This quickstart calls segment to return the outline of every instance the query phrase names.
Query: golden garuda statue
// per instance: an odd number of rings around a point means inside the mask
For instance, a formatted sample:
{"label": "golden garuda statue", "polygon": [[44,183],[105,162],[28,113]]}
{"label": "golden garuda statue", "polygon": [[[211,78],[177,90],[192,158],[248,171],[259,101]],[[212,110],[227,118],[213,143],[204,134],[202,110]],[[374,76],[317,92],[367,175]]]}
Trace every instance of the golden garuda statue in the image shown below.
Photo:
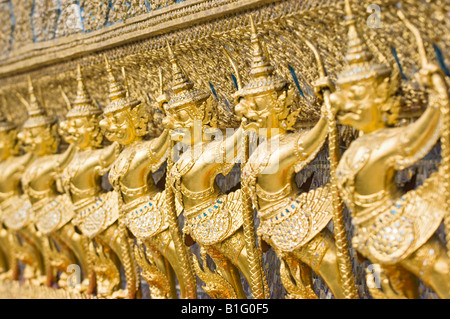
{"label": "golden garuda statue", "polygon": [[[170,216],[163,208],[167,200],[167,192],[159,189],[152,179],[151,174],[157,171],[166,160],[170,142],[169,127],[165,128],[159,137],[146,140],[144,138],[147,133],[148,117],[144,103],[132,99],[128,90],[124,89],[115,79],[107,60],[107,68],[111,102],[104,110],[105,117],[100,123],[105,130],[107,138],[123,146],[123,150],[113,164],[109,174],[109,180],[114,189],[120,196],[121,221],[130,231],[138,241],[138,245],[133,246],[137,263],[141,266],[143,278],[149,283],[152,298],[177,298],[176,279],[178,279],[181,298],[196,298],[196,282],[188,263],[184,262],[180,254],[187,256],[186,248],[181,242],[181,238],[177,241],[173,239],[171,225],[175,227],[177,232],[176,216]],[[162,91],[162,81],[158,105],[163,111],[169,98]]]}
{"label": "golden garuda statue", "polygon": [[[68,108],[66,118],[60,125],[60,130],[66,141],[76,147],[76,152],[69,164],[65,167],[59,177],[62,187],[72,203],[73,217],[70,224],[66,225],[65,237],[74,253],[85,277],[82,282],[82,289],[88,294],[92,294],[96,286],[96,277],[94,268],[98,267],[92,254],[89,250],[90,240],[100,231],[114,221],[114,208],[108,207],[106,201],[108,194],[102,191],[100,181],[101,175],[105,174],[112,163],[117,157],[121,150],[117,142],[102,148],[103,134],[99,124],[103,112],[92,100],[83,81],[80,64],[78,65],[76,74],[77,88],[75,100],[71,103],[63,91],[62,93]],[[99,272],[97,279],[100,283],[97,288],[100,296],[104,293],[104,283]],[[82,231],[76,232],[75,226]]]}
{"label": "golden garuda statue", "polygon": [[[78,150],[74,158],[63,173],[62,182],[67,193],[71,197],[75,213],[72,223],[80,229],[83,235],[89,239],[87,251],[87,259],[90,264],[88,280],[89,280],[90,290],[97,287],[97,296],[103,298],[135,298],[139,288],[139,282],[136,271],[137,270],[132,253],[132,244],[126,230],[119,222],[120,202],[120,194],[114,191],[108,191],[102,188],[101,177],[108,172],[119,155],[122,148],[119,143],[115,142],[103,148],[101,144],[103,139],[102,124],[103,112],[95,105],[86,90],[81,77],[80,67],[78,69],[77,81],[78,85],[77,96],[69,113],[64,128],[71,135],[72,143],[77,144]],[[110,102],[105,108],[105,112],[111,109],[121,101],[116,89],[120,87],[116,84],[108,64],[108,79],[110,86]],[[121,270],[123,266],[125,279],[121,277]]]}
{"label": "golden garuda statue", "polygon": [[[204,289],[213,298],[247,298],[243,289],[239,272],[240,271],[249,284],[253,298],[268,298],[269,294],[261,263],[260,251],[256,249],[252,214],[244,210],[245,200],[241,189],[225,194],[220,189],[216,183],[217,174],[227,175],[243,155],[244,130],[241,126],[232,134],[223,138],[222,132],[215,126],[217,107],[214,103],[210,94],[194,87],[194,83],[189,79],[169,46],[169,54],[173,75],[172,97],[166,108],[167,113],[172,119],[174,128],[171,138],[180,142],[184,146],[182,155],[174,162],[169,174],[170,184],[184,209],[183,216],[185,220],[183,231],[187,246],[196,243],[200,246],[203,263],[203,270],[196,257],[193,261],[196,273],[205,283]],[[217,267],[214,273],[207,266],[207,254],[211,257]]]}
{"label": "golden garuda statue", "polygon": [[[347,64],[338,75],[337,90],[331,96],[332,106],[339,122],[356,128],[362,133],[343,154],[336,171],[337,182],[346,204],[350,209],[355,232],[352,241],[354,248],[373,263],[379,264],[390,283],[372,291],[375,296],[395,298],[418,296],[413,277],[419,277],[442,298],[449,298],[449,258],[445,246],[434,234],[445,216],[447,225],[449,192],[448,183],[449,179],[448,170],[449,101],[448,88],[441,69],[428,61],[419,32],[400,11],[399,15],[418,40],[421,69],[417,74],[419,82],[428,89],[428,105],[424,113],[414,122],[405,126],[395,127],[400,108],[396,93],[399,85],[399,71],[384,64],[377,63],[359,34],[349,1],[346,1],[346,22],[348,26],[348,46],[345,58]],[[411,166],[429,152],[439,139],[441,141],[442,161],[438,169],[418,187],[405,193],[395,185],[395,171]]]}
{"label": "golden garuda statue", "polygon": [[0,0],[0,267],[0,297],[132,299],[263,299],[450,298],[450,63],[449,0],[306,1],[202,0],[71,1],[33,0]]}
{"label": "golden garuda statue", "polygon": [[21,183],[25,198],[21,198],[18,202],[22,205],[5,217],[4,221],[8,228],[15,231],[22,240],[14,239],[15,257],[26,264],[25,270],[27,278],[38,281],[49,286],[55,282],[58,269],[64,271],[66,266],[74,261],[70,262],[70,253],[67,249],[57,250],[55,241],[48,235],[68,223],[72,216],[72,212],[69,201],[63,196],[58,196],[55,177],[68,163],[73,156],[74,148],[70,146],[63,154],[56,154],[59,144],[58,125],[54,116],[48,116],[36,97],[30,78],[28,78],[30,101],[28,102],[20,96],[28,111],[28,118],[24,124],[18,136],[22,143],[25,151],[32,160],[23,172],[21,178]]}
{"label": "golden garuda statue", "polygon": [[[325,101],[322,107],[322,115],[312,129],[294,132],[292,127],[299,112],[291,110],[293,99],[293,92],[287,81],[277,75],[258,37],[255,26],[251,19],[253,58],[250,74],[250,82],[234,94],[241,100],[235,109],[248,121],[246,127],[256,128],[256,132],[267,129],[267,139],[252,153],[243,169],[242,184],[245,191],[250,195],[257,210],[260,221],[258,232],[263,247],[272,246],[281,260],[281,277],[291,298],[317,298],[313,289],[312,278],[312,270],[326,282],[336,298],[342,298],[346,296],[338,265],[337,248],[332,234],[326,227],[333,216],[333,199],[330,186],[326,185],[312,190],[307,189],[303,190],[297,187],[294,176],[314,159],[325,143],[329,130],[329,124]],[[323,90],[330,92],[333,87],[328,78],[323,75],[315,84],[319,94]],[[295,278],[294,282],[289,278]]]}
{"label": "golden garuda statue", "polygon": [[22,190],[20,186],[20,180],[24,171],[34,158],[34,154],[31,152],[23,155],[19,155],[19,142],[17,137],[18,129],[14,123],[8,120],[4,113],[0,113],[0,130],[1,140],[0,185],[0,218],[1,226],[0,230],[1,252],[1,278],[18,280],[20,275],[19,270],[18,260],[13,246],[16,241],[14,230],[8,228],[4,223],[4,219],[16,210],[20,209],[22,205],[29,205],[29,203],[22,195]]}

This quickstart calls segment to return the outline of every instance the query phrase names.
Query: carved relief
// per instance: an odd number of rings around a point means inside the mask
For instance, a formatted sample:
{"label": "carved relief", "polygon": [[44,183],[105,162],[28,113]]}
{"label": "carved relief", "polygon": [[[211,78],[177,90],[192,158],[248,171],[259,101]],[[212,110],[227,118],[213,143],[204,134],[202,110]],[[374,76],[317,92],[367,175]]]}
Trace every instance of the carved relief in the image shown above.
{"label": "carved relief", "polygon": [[34,0],[34,6],[32,16],[33,29],[35,40],[36,42],[40,42],[54,39],[55,37],[58,18],[59,13],[58,0]]}
{"label": "carved relief", "polygon": [[33,42],[33,34],[31,22],[31,15],[33,4],[33,0],[11,0],[13,10],[13,14],[15,21],[13,36],[13,49],[17,49],[23,45]]}
{"label": "carved relief", "polygon": [[61,4],[61,13],[58,20],[58,24],[56,32],[56,37],[58,38],[81,32],[83,30],[83,26],[81,18],[81,11],[75,0],[60,0]]}
{"label": "carved relief", "polygon": [[173,0],[151,0],[149,1],[151,9],[151,10],[155,10],[161,8],[163,8],[167,6],[175,3],[175,1]]}
{"label": "carved relief", "polygon": [[[449,26],[449,0],[422,1],[402,0],[404,19],[390,0],[373,1],[384,8],[379,30],[366,25],[370,0],[354,0],[342,1],[168,0],[0,0],[0,111],[24,128],[20,133],[24,156],[40,151],[45,152],[25,170],[14,198],[4,188],[12,183],[11,169],[24,170],[17,154],[4,161],[2,153],[13,147],[0,135],[0,219],[0,296],[39,298],[147,298],[146,287],[151,298],[304,298],[449,298],[450,170]],[[65,141],[57,153],[56,131],[47,130],[44,116],[42,128],[23,121],[28,106],[37,101],[48,101],[48,108],[55,111]],[[241,154],[241,145],[250,151],[250,141],[243,130],[278,128],[278,132],[247,154]],[[68,265],[80,265],[82,281],[72,287],[68,280]],[[169,152],[178,137],[191,146],[172,159]],[[27,74],[36,80],[36,95],[25,100]],[[24,205],[18,198],[23,192],[35,202]],[[73,208],[64,205],[63,192],[69,193]],[[93,107],[96,118],[81,114]],[[112,61],[104,72],[103,55]],[[16,239],[9,236],[15,228],[20,230]],[[7,127],[0,115],[0,133]],[[201,122],[201,135],[194,122]],[[81,65],[86,80],[81,83]],[[93,94],[88,100],[84,87]],[[28,119],[39,113],[33,109]],[[246,163],[237,164],[243,155]]]}
{"label": "carved relief", "polygon": [[108,3],[108,1],[98,0],[84,0],[80,2],[81,14],[83,21],[84,28],[85,32],[93,31],[101,28],[106,25],[107,21],[108,14],[110,10]]}
{"label": "carved relief", "polygon": [[112,3],[112,8],[109,15],[108,23],[111,24],[121,21],[125,21],[127,19],[147,12],[147,8],[144,0],[113,0]]}
{"label": "carved relief", "polygon": [[11,47],[12,24],[11,18],[10,5],[9,1],[0,1],[0,21],[2,21],[0,28],[0,55],[3,55],[9,51]]}

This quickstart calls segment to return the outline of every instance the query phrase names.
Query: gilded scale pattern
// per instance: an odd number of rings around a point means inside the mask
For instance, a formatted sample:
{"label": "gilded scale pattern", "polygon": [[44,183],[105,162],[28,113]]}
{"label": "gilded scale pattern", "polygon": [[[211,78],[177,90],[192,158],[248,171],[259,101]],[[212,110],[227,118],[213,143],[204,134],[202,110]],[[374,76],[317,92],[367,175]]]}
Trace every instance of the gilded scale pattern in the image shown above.
{"label": "gilded scale pattern", "polygon": [[[176,52],[177,59],[196,86],[210,91],[216,107],[219,128],[240,126],[239,118],[233,112],[236,75],[223,51],[224,45],[240,72],[244,83],[248,83],[251,57],[249,46],[249,15],[253,16],[276,72],[290,82],[295,92],[291,110],[298,111],[298,119],[294,127],[295,131],[312,126],[319,118],[321,105],[314,90],[313,82],[317,79],[314,56],[304,42],[299,39],[299,34],[312,41],[319,51],[331,81],[335,82],[345,59],[348,27],[341,21],[345,15],[343,1],[283,1],[251,4],[250,8],[231,13],[225,11],[237,8],[247,1],[186,1],[176,4],[172,1],[111,1],[108,6],[105,1],[27,1],[19,6],[16,0],[0,1],[0,14],[4,22],[0,40],[3,44],[0,61],[0,68],[22,59],[31,62],[24,69],[26,75],[31,75],[40,99],[53,102],[49,110],[63,120],[67,111],[66,101],[60,94],[61,86],[71,100],[75,97],[73,87],[76,77],[76,64],[82,65],[86,86],[97,88],[91,92],[94,101],[105,107],[108,103],[107,85],[98,85],[99,79],[106,79],[102,53],[110,59],[113,73],[119,74],[122,66],[126,71],[126,83],[135,96],[147,107],[149,119],[149,137],[159,137],[164,129],[163,114],[155,105],[160,93],[159,68],[163,70],[163,83],[171,83],[170,61],[167,57],[167,40]],[[365,23],[368,16],[366,3],[351,3],[359,28],[363,31],[365,43],[378,61],[401,66],[402,109],[398,126],[403,126],[414,121],[429,104],[425,92],[413,76],[420,67],[414,36],[397,15],[394,0],[372,1],[382,7],[382,28],[369,29]],[[438,0],[430,4],[402,0],[402,8],[410,21],[420,29],[428,59],[438,65],[448,76],[449,18],[448,2]],[[25,109],[14,108],[21,102],[17,94],[10,94],[11,90],[27,97],[28,86],[24,75],[11,73],[0,77],[0,88],[3,110],[11,120],[20,125],[28,115]],[[88,40],[99,43],[100,54],[91,49],[72,60],[67,58],[44,66],[39,59],[39,52],[30,50],[34,43],[44,43],[43,52],[57,52],[58,48],[51,43],[63,44],[65,52],[78,52],[77,36],[93,37]],[[309,172],[322,168],[324,172],[313,177],[313,186],[322,186],[329,183],[327,155],[322,152],[296,176],[299,186],[309,176]],[[424,159],[408,163],[420,168],[421,174],[416,176],[418,184],[428,177],[423,171],[432,172],[439,164],[434,158],[438,153],[431,143],[421,155],[430,154]],[[159,27],[165,21],[172,21],[173,25],[158,34],[148,32],[149,36],[138,36],[112,48],[101,47],[116,39],[122,39],[127,32],[140,32],[149,26]],[[361,297],[369,295],[364,278],[364,263],[357,262],[353,248],[350,252]],[[344,150],[357,135],[346,126],[337,126]],[[194,13],[203,12],[213,13],[215,8],[224,10],[217,20],[189,20]],[[279,279],[269,275],[268,280],[274,297],[280,297],[285,294]],[[268,264],[280,266],[280,261],[270,252],[263,256],[263,266],[267,271]],[[328,293],[320,278],[313,277],[321,299]],[[240,174],[231,174],[227,182],[226,189],[238,184]],[[396,178],[411,177],[412,169],[405,166]],[[358,235],[348,219],[346,227],[350,238]],[[219,290],[227,285],[213,273],[205,273],[211,278],[216,278]],[[201,254],[194,245],[193,250],[201,260]],[[411,260],[427,258],[418,254]],[[48,19],[42,19],[42,12],[48,13]],[[193,25],[176,26],[185,21]],[[439,229],[437,237],[446,237]],[[283,284],[289,285],[284,278],[280,278]],[[157,276],[152,280],[163,280]],[[72,37],[73,41],[63,42]]]}

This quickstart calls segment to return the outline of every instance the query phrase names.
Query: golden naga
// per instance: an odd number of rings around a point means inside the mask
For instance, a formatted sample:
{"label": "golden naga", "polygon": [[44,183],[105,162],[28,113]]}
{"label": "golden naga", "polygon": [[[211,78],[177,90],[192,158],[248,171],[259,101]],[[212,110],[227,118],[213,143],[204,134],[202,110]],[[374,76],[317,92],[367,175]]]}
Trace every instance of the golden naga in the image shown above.
{"label": "golden naga", "polygon": [[[161,191],[155,183],[152,177],[152,173],[156,172],[166,160],[170,142],[169,128],[167,126],[159,137],[147,140],[143,139],[147,132],[148,118],[144,104],[131,99],[128,92],[117,83],[111,71],[111,67],[107,60],[107,69],[109,78],[111,103],[104,111],[105,117],[100,123],[105,128],[107,139],[120,143],[124,148],[120,155],[114,163],[109,174],[109,180],[121,199],[121,221],[137,239],[138,245],[134,246],[136,260],[142,269],[142,277],[148,282],[152,298],[177,298],[176,283],[175,279],[178,279],[181,298],[196,298],[196,282],[188,263],[180,255],[187,256],[187,250],[182,243],[180,236],[177,241],[173,239],[173,231],[179,232],[176,220],[177,216],[170,216],[163,208],[168,198],[167,191]],[[160,108],[164,111],[168,98],[163,92],[162,83],[162,77],[160,73],[161,83],[160,95],[157,100]],[[178,214],[182,211],[179,207]]]}
{"label": "golden naga", "polygon": [[19,266],[14,252],[13,245],[15,241],[15,235],[3,222],[4,218],[13,212],[19,209],[23,202],[21,198],[22,194],[22,190],[20,186],[20,180],[24,170],[31,163],[34,158],[33,153],[27,153],[23,155],[19,155],[19,142],[17,138],[17,128],[15,124],[7,120],[6,116],[0,112],[0,211],[0,224],[1,266],[1,271],[0,278],[6,278],[15,280],[19,278]]}
{"label": "golden naga", "polygon": [[[251,19],[252,31],[253,61],[250,73],[251,79],[249,84],[234,94],[241,100],[235,109],[250,121],[246,126],[261,133],[263,128],[267,130],[267,140],[260,144],[251,155],[243,169],[242,187],[251,197],[258,211],[260,222],[257,232],[261,240],[262,247],[272,246],[282,261],[281,276],[290,298],[317,298],[312,287],[312,270],[326,282],[336,298],[350,297],[344,291],[338,264],[339,260],[336,245],[332,235],[326,227],[333,217],[333,200],[331,186],[327,185],[313,190],[298,189],[293,176],[314,159],[325,143],[329,130],[329,123],[327,116],[326,101],[322,107],[322,115],[312,129],[294,133],[292,127],[299,111],[291,111],[293,93],[287,82],[274,74],[274,70],[258,39],[255,27]],[[315,83],[317,94],[325,100],[333,87],[326,75],[321,73],[321,78]]]}
{"label": "golden naga", "polygon": [[[414,123],[401,127],[394,127],[399,111],[399,102],[395,95],[398,88],[398,72],[385,65],[374,62],[372,55],[358,33],[354,17],[347,0],[346,9],[349,43],[346,56],[347,65],[338,76],[336,92],[332,94],[331,101],[338,120],[361,131],[362,135],[352,143],[340,160],[337,171],[337,181],[345,201],[351,212],[355,232],[352,240],[354,248],[372,262],[381,266],[384,277],[392,279],[393,275],[401,273],[390,285],[382,285],[380,289],[372,289],[373,296],[385,298],[417,297],[413,277],[419,277],[442,298],[450,298],[449,259],[444,244],[439,241],[435,233],[443,218],[448,222],[449,208],[449,165],[449,104],[448,88],[441,70],[427,61],[423,44],[417,29],[409,23],[400,11],[399,15],[418,40],[421,69],[417,74],[420,82],[427,87],[429,99],[427,109]],[[408,167],[427,154],[440,138],[442,145],[442,160],[439,170],[426,179],[422,185],[405,193],[397,187],[394,179],[396,171]]]}
{"label": "golden naga", "polygon": [[[71,202],[74,216],[71,223],[66,224],[58,233],[61,238],[73,252],[85,277],[80,288],[84,289],[87,294],[92,294],[96,286],[96,279],[94,269],[98,264],[89,251],[90,239],[105,227],[112,223],[117,216],[114,216],[115,209],[106,200],[113,196],[107,193],[102,193],[100,182],[101,175],[105,174],[112,163],[117,157],[120,151],[120,147],[116,142],[102,149],[103,136],[99,123],[103,112],[92,100],[83,82],[80,65],[77,69],[77,96],[72,104],[62,91],[62,93],[69,109],[66,115],[66,120],[60,123],[60,131],[67,142],[76,147],[76,152],[72,159],[59,176],[63,189]],[[104,281],[98,287],[99,296],[103,294]],[[97,280],[101,281],[101,276],[99,272]]]}
{"label": "golden naga", "polygon": [[[224,140],[220,130],[214,127],[215,120],[212,116],[213,103],[210,94],[194,88],[194,84],[187,77],[169,46],[169,54],[173,75],[173,95],[166,107],[166,113],[173,121],[172,139],[180,141],[185,148],[183,153],[173,165],[168,176],[176,196],[183,205],[185,222],[183,230],[186,244],[191,245],[196,242],[200,246],[203,259],[203,271],[195,257],[194,264],[197,275],[206,283],[205,290],[213,298],[246,298],[241,282],[239,269],[249,284],[254,298],[268,298],[268,291],[255,244],[251,246],[251,237],[255,243],[252,218],[245,220],[243,194],[241,189],[224,195],[215,182],[216,176],[220,174],[227,175],[236,164],[236,160],[241,156],[244,131],[242,126]],[[212,258],[216,265],[216,273],[210,272],[206,263],[206,253]],[[215,140],[211,141],[211,135],[217,136]]]}
{"label": "golden naga", "polygon": [[[49,286],[55,282],[56,276],[56,269],[52,266],[52,262],[60,262],[69,260],[70,256],[63,251],[59,253],[55,248],[55,244],[51,238],[46,236],[50,232],[71,220],[71,210],[66,201],[60,199],[57,195],[55,176],[60,170],[66,166],[73,154],[73,148],[68,148],[64,154],[55,154],[58,148],[59,142],[56,119],[47,115],[35,96],[33,85],[28,77],[30,101],[28,102],[19,95],[19,97],[28,109],[28,117],[17,137],[22,141],[27,156],[33,159],[27,166],[21,177],[21,182],[24,194],[13,211],[4,218],[4,224],[21,238],[22,245],[16,237],[12,245],[17,259],[26,263],[24,277],[31,280],[36,280]],[[53,212],[55,220],[47,219],[48,227],[55,227],[44,235],[39,228],[43,216],[50,210],[50,205],[56,205],[58,209]]]}

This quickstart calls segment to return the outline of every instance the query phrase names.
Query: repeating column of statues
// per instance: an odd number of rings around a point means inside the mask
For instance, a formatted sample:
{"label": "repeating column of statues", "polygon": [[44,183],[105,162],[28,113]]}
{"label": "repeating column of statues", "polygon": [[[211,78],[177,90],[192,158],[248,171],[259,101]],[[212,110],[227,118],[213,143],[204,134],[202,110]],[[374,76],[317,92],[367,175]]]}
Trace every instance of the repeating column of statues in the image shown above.
{"label": "repeating column of statues", "polygon": [[[326,74],[320,52],[311,40],[301,37],[316,58],[317,79],[312,85],[321,106],[319,119],[310,129],[298,131],[294,125],[301,109],[293,109],[294,86],[278,74],[251,17],[249,50],[251,58],[247,84],[243,83],[241,72],[225,48],[224,54],[236,79],[234,114],[242,124],[229,135],[217,126],[217,103],[209,91],[193,84],[177,57],[176,49],[167,44],[169,70],[160,70],[156,106],[164,116],[162,134],[148,138],[149,116],[142,101],[136,100],[126,80],[126,70],[122,68],[122,83],[113,72],[111,63],[105,55],[108,95],[108,104],[101,109],[90,96],[79,65],[76,78],[76,98],[71,102],[63,91],[68,110],[61,122],[50,116],[35,94],[32,79],[28,78],[29,96],[18,95],[29,116],[20,128],[7,119],[7,115],[0,111],[0,280],[22,280],[34,285],[74,291],[99,298],[141,298],[142,280],[148,284],[152,299],[197,298],[201,289],[212,298],[272,298],[268,276],[278,272],[288,298],[318,298],[314,285],[313,274],[321,278],[336,298],[359,298],[349,248],[353,247],[360,257],[380,266],[381,286],[369,288],[373,298],[419,298],[419,279],[430,287],[440,298],[450,298],[450,248],[436,234],[443,221],[446,235],[450,230],[450,106],[448,86],[442,68],[429,62],[420,33],[402,12],[398,12],[399,19],[415,37],[421,62],[418,80],[428,94],[428,106],[418,119],[407,125],[398,126],[400,103],[397,93],[401,79],[398,67],[376,59],[359,33],[350,3],[346,1],[347,48],[344,66],[334,82]],[[395,184],[395,172],[409,167],[425,156],[438,141],[441,146],[441,165],[420,186],[403,191]],[[330,179],[324,186],[312,187],[310,178],[299,186],[294,179],[324,148],[329,153]],[[228,175],[236,165],[240,165],[240,187],[225,193],[217,183],[217,175]],[[361,133],[341,155],[336,124],[351,126]],[[279,269],[266,268],[263,255],[272,248],[279,260]],[[69,280],[73,264],[79,267],[81,279],[72,286]],[[347,210],[354,232],[347,234],[343,209]],[[162,72],[171,72],[172,82],[170,87],[163,82]],[[152,178],[157,171],[164,171],[163,184]],[[69,145],[61,150],[61,137]],[[106,177],[113,189],[104,187]]]}

